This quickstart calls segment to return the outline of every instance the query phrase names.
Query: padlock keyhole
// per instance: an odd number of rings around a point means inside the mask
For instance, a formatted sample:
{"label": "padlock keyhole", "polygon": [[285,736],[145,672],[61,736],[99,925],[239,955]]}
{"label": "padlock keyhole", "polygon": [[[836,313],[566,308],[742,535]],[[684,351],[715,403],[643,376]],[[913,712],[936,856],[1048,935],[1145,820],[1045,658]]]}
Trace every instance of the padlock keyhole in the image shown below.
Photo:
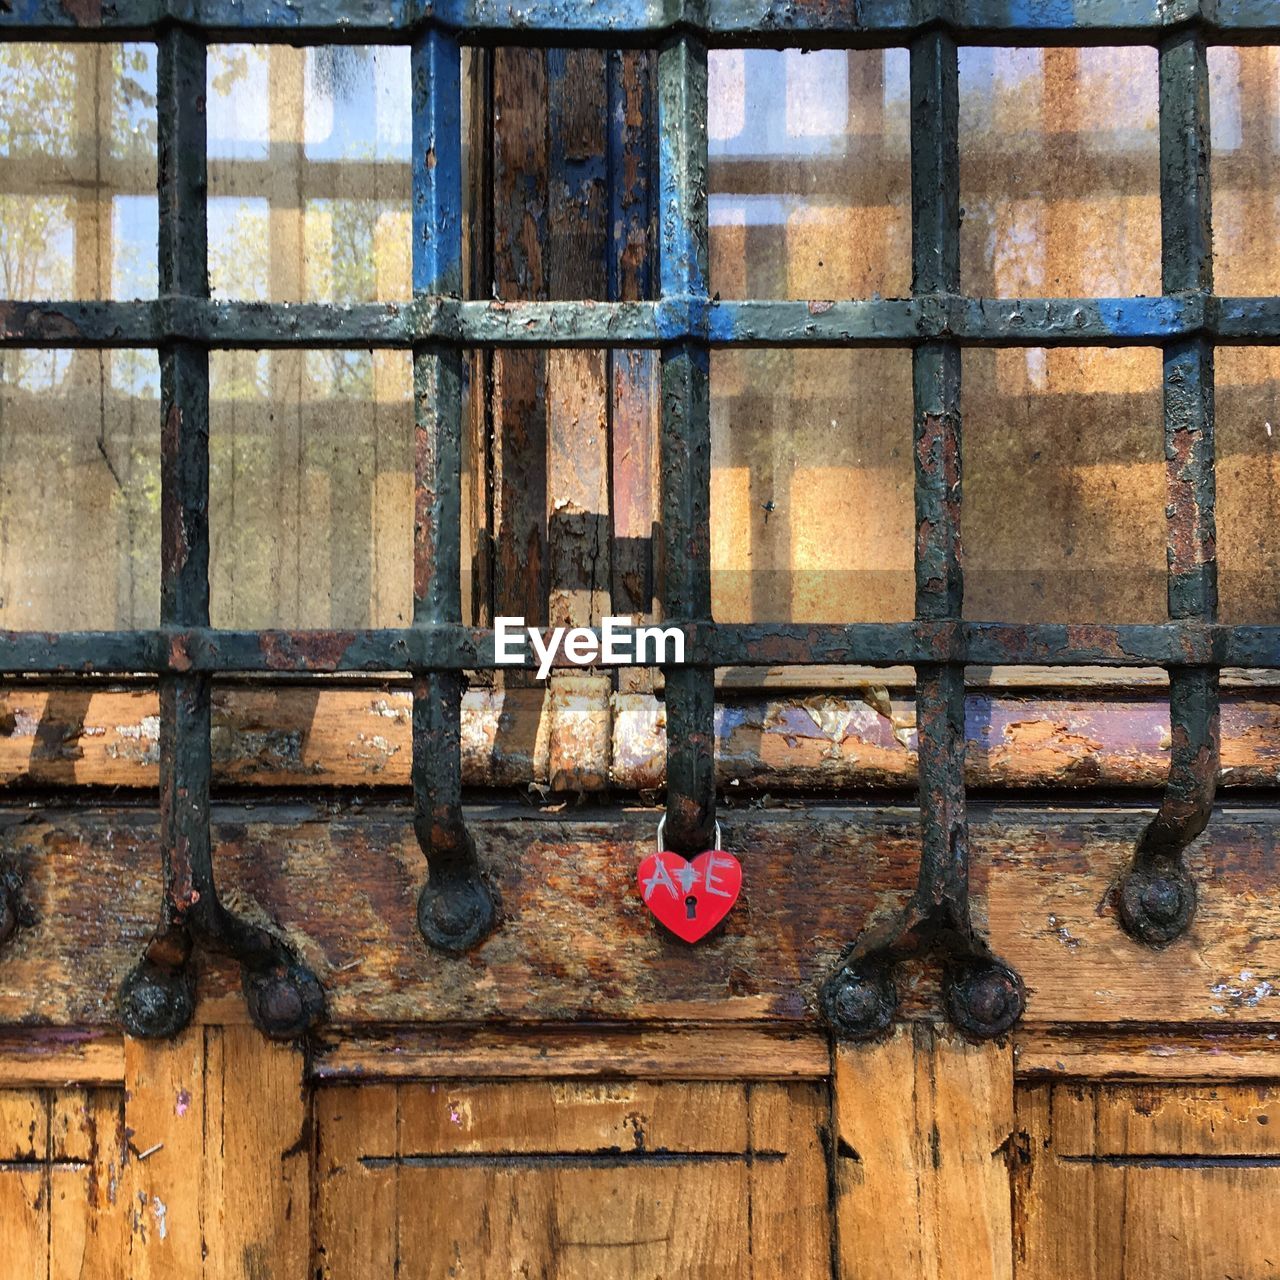
{"label": "padlock keyhole", "polygon": [[691,921],[695,919],[696,904],[697,900],[695,896],[690,895],[685,898],[685,903],[687,915],[687,919]]}

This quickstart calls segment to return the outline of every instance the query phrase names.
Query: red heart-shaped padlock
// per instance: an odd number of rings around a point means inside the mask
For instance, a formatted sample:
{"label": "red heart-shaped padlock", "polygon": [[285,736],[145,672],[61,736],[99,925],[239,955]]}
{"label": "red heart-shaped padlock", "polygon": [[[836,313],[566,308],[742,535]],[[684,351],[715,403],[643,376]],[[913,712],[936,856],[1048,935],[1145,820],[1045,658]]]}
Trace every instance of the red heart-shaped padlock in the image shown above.
{"label": "red heart-shaped padlock", "polygon": [[642,899],[659,922],[685,942],[696,943],[723,920],[736,901],[742,883],[742,868],[734,856],[717,849],[701,853],[689,861],[671,851],[654,852],[644,859],[637,872],[637,883]]}

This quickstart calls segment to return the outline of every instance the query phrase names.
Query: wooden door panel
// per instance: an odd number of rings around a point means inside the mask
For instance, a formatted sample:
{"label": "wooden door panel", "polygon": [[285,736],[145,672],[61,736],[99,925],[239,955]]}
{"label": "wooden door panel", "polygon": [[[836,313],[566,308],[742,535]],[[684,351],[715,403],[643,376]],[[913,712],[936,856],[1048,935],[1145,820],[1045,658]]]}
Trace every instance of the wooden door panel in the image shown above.
{"label": "wooden door panel", "polygon": [[821,1085],[541,1081],[513,1083],[432,1083],[320,1088],[316,1097],[318,1177],[316,1257],[324,1277],[377,1274],[392,1241],[404,1272],[416,1276],[549,1276],[569,1278],[717,1277],[787,1274],[801,1279],[830,1276],[830,1221],[822,1132],[829,1118],[827,1091]]}
{"label": "wooden door panel", "polygon": [[1280,1202],[1280,1112],[1274,1087],[1263,1085],[1059,1085],[1036,1085],[1019,1090],[1017,1114],[1023,1166],[1015,1182],[1018,1280],[1048,1280],[1068,1276],[1091,1280],[1143,1280],[1160,1274],[1197,1280],[1266,1280],[1280,1274],[1280,1225],[1273,1207]]}

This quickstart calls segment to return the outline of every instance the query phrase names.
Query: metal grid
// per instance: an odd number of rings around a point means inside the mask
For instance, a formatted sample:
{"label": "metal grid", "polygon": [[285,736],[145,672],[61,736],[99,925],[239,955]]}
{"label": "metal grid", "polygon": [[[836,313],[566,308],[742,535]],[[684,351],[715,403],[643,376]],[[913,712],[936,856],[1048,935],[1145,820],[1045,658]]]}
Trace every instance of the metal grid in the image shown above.
{"label": "metal grid", "polygon": [[[320,984],[278,937],[225,911],[214,887],[209,825],[211,675],[228,672],[411,671],[415,829],[430,865],[418,922],[433,946],[461,952],[492,929],[495,911],[462,816],[459,720],[464,671],[495,667],[493,632],[463,626],[459,592],[462,352],[491,347],[659,348],[662,362],[661,503],[666,619],[685,628],[687,664],[667,671],[668,844],[681,852],[709,847],[715,820],[713,668],[720,665],[913,664],[917,668],[922,852],[918,887],[904,913],[860,935],[820,990],[821,1007],[838,1034],[875,1035],[893,1016],[895,962],[929,946],[942,952],[948,1013],[971,1036],[1002,1033],[1022,1012],[1022,982],[991,953],[970,920],[963,764],[964,664],[1159,665],[1170,670],[1172,753],[1168,791],[1119,887],[1120,918],[1135,938],[1159,946],[1186,928],[1196,900],[1181,854],[1209,819],[1218,767],[1218,672],[1224,665],[1280,669],[1280,628],[1217,625],[1214,535],[1213,346],[1280,342],[1280,299],[1214,296],[1209,212],[1208,43],[1280,42],[1280,14],[1273,0],[642,0],[416,3],[410,0],[113,0],[0,0],[0,29],[8,38],[157,39],[159,46],[160,297],[154,302],[0,302],[0,346],[159,348],[162,366],[162,625],[153,631],[2,635],[0,674],[155,672],[162,688],[161,798],[165,883],[163,922],[122,992],[121,1016],[135,1034],[171,1035],[192,1016],[191,945],[219,946],[241,959],[251,1013],[269,1035],[296,1036],[324,1013]],[[213,631],[208,612],[208,359],[211,348],[411,348],[415,391],[415,571],[412,627],[361,631]],[[962,621],[960,356],[963,346],[1137,345],[1163,348],[1170,621],[1159,625],[1021,625]],[[898,346],[913,350],[916,519],[916,621],[889,625],[717,624],[711,621],[709,351],[712,346]],[[206,275],[206,45],[212,38],[328,42],[375,40],[412,43],[413,302],[343,306],[211,302]],[[707,285],[707,43],[911,48],[912,298],[828,303],[711,300]],[[1159,48],[1163,294],[1160,298],[995,300],[963,297],[959,278],[958,43],[1016,44],[1148,43]],[[660,297],[646,303],[462,301],[460,40],[658,45]]]}

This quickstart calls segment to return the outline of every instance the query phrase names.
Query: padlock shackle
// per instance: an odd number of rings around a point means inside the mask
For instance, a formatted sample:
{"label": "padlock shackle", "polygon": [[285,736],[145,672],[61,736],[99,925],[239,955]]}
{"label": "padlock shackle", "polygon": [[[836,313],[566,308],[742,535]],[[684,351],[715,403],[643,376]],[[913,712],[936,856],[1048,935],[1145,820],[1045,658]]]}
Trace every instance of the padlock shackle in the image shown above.
{"label": "padlock shackle", "polygon": [[[656,833],[656,851],[660,853],[664,852],[663,837],[666,821],[665,813],[659,820]],[[721,828],[717,819],[714,824],[714,842],[713,849],[717,852],[721,851]]]}

